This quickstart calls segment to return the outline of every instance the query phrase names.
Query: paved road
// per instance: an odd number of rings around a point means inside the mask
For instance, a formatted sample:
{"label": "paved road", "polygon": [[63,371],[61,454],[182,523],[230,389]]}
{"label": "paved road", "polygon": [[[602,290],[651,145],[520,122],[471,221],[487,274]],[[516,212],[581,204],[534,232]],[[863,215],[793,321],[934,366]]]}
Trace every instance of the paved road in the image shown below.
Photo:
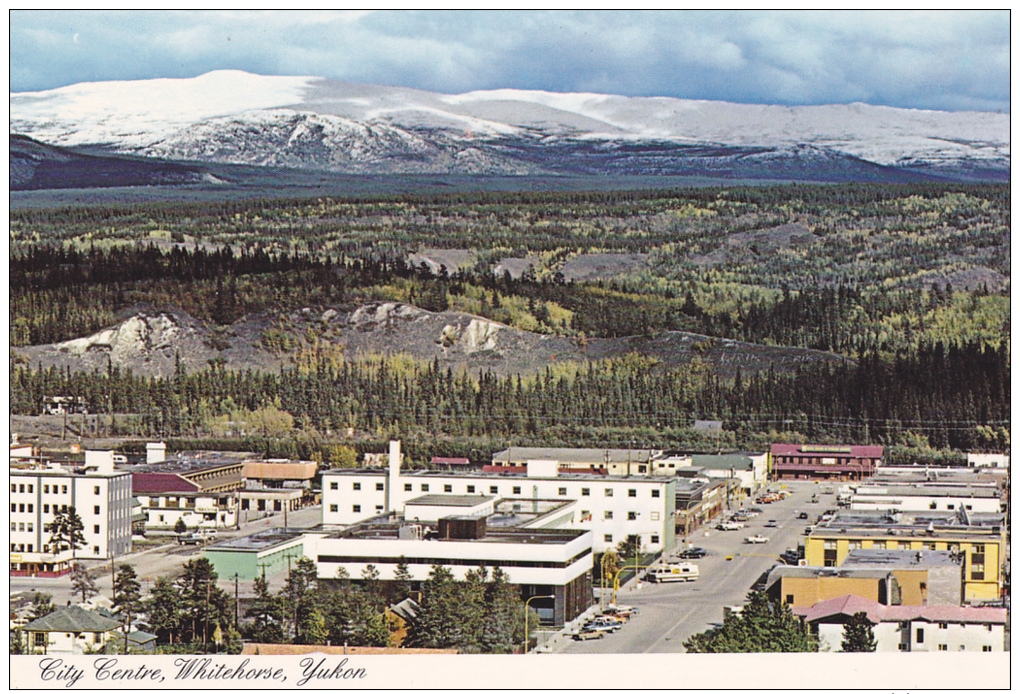
{"label": "paved road", "polygon": [[[134,567],[142,584],[143,596],[158,576],[179,574],[186,562],[202,556],[200,547],[172,543],[116,559],[116,565],[128,564]],[[70,576],[57,578],[10,577],[10,591],[12,596],[17,593],[37,591],[51,594],[55,605],[65,605],[68,600],[77,601],[80,597],[73,598],[70,594]],[[218,530],[217,540],[247,536],[267,529],[284,526],[284,513],[278,513],[248,522],[238,531]],[[311,527],[321,523],[321,505],[287,513],[287,525],[292,528]],[[109,562],[83,561],[93,576],[102,572],[95,580],[101,595],[112,596],[112,575],[109,569]],[[234,591],[234,579],[222,577],[217,584],[232,595]],[[252,594],[251,582],[239,584],[239,594],[243,597]],[[274,589],[281,588],[286,577],[278,576],[270,581]]]}
{"label": "paved road", "polygon": [[[617,595],[617,603],[640,607],[640,612],[615,633],[598,640],[562,642],[552,650],[558,653],[674,653],[683,651],[683,642],[691,636],[722,622],[724,605],[742,605],[747,593],[758,577],[779,561],[778,557],[786,548],[795,548],[803,536],[803,529],[825,510],[835,507],[835,495],[823,493],[828,488],[836,489],[837,484],[815,484],[811,482],[785,482],[787,490],[793,492],[785,500],[767,505],[760,505],[764,513],[752,518],[740,531],[718,531],[713,528],[696,531],[688,540],[688,544],[705,548],[710,554],[696,562],[700,570],[700,580],[689,583],[633,583]],[[763,544],[744,544],[744,537],[756,534],[766,535],[770,542]],[[775,519],[779,527],[771,529],[763,527],[769,519]],[[809,512],[808,521],[796,519],[800,511]],[[814,492],[818,493],[819,503],[810,503]],[[677,552],[684,548],[682,540]]]}

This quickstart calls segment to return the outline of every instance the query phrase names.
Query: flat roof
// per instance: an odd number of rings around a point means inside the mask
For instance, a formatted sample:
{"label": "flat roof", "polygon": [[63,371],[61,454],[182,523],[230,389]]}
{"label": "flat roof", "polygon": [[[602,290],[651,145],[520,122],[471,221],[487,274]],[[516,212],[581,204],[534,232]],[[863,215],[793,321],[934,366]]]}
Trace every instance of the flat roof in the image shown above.
{"label": "flat roof", "polygon": [[924,568],[944,566],[959,567],[959,563],[950,552],[938,550],[903,550],[881,549],[860,549],[851,549],[841,566],[846,567],[868,566],[873,567],[880,565],[891,568]]}
{"label": "flat roof", "polygon": [[414,498],[405,502],[405,506],[410,505],[444,506],[455,507],[471,507],[479,505],[495,499],[495,497],[480,495],[431,494]]}
{"label": "flat roof", "polygon": [[855,490],[855,494],[871,496],[952,497],[969,498],[999,498],[999,490],[992,486],[985,486],[975,487],[963,485],[953,486],[937,485],[882,485],[862,484]]}
{"label": "flat roof", "polygon": [[522,463],[528,460],[552,460],[565,463],[627,464],[628,460],[632,463],[647,463],[654,455],[658,455],[661,451],[648,449],[590,448],[521,447],[511,447],[492,455],[492,461],[504,461]]}
{"label": "flat roof", "polygon": [[[478,479],[493,480],[502,478],[523,480],[534,479],[573,481],[626,481],[630,483],[647,483],[662,484],[672,481],[675,477],[664,475],[608,475],[584,472],[559,472],[554,476],[528,477],[525,472],[512,470],[502,471],[476,470],[472,471],[460,470],[400,470],[400,478],[422,480],[430,478]],[[363,475],[386,476],[388,472],[386,467],[363,467],[355,468],[334,469],[323,471],[323,476],[354,476]]]}
{"label": "flat roof", "polygon": [[286,544],[304,535],[307,529],[295,530],[279,528],[273,528],[248,536],[233,538],[214,543],[208,546],[205,550],[241,551],[245,552],[262,551],[277,545]]}

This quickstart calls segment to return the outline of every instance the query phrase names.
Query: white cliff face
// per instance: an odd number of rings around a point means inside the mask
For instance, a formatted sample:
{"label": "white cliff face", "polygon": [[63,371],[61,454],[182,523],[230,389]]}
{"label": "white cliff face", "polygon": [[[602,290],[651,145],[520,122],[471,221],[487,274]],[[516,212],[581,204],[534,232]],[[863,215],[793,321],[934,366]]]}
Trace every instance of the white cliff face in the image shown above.
{"label": "white cliff face", "polygon": [[67,341],[56,345],[58,350],[82,356],[92,351],[108,353],[116,363],[147,358],[154,352],[174,350],[186,332],[195,332],[182,327],[172,318],[165,314],[150,316],[142,314],[131,317],[118,325],[87,337]]}
{"label": "white cliff face", "polygon": [[223,70],[194,78],[77,84],[51,91],[10,94],[11,130],[54,145],[104,145],[116,151],[175,159],[311,168],[355,172],[468,172],[523,173],[552,170],[564,166],[563,147],[601,155],[593,166],[616,171],[606,159],[613,151],[653,141],[674,148],[690,145],[730,148],[765,147],[780,157],[839,156],[885,166],[944,168],[989,167],[1009,173],[1010,114],[913,110],[858,104],[795,107],[739,104],[670,98],[556,93],[504,89],[445,95],[409,89],[355,84],[312,77],[273,77]]}

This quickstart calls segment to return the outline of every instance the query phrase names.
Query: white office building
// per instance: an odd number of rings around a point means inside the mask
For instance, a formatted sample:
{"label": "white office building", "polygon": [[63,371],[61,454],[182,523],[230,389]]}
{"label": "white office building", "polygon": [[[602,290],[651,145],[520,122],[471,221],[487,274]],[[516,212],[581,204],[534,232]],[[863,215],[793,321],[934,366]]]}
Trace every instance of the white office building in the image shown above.
{"label": "white office building", "polygon": [[[12,575],[59,575],[70,570],[72,559],[108,559],[129,553],[131,548],[131,511],[132,497],[131,474],[114,470],[112,451],[87,451],[85,467],[80,471],[54,464],[43,467],[12,468],[10,472],[11,531],[10,536],[10,571]],[[51,533],[46,530],[57,512],[73,507],[81,520],[84,543],[74,551],[66,549],[58,553],[49,552]]]}
{"label": "white office building", "polygon": [[976,484],[859,485],[850,495],[850,510],[924,511],[928,510],[953,511],[964,509],[969,512],[984,513],[997,513],[1002,511],[999,491],[993,483]]}
{"label": "white office building", "polygon": [[497,502],[506,501],[522,510],[537,500],[548,499],[575,502],[561,527],[591,531],[593,550],[597,553],[614,548],[630,536],[637,536],[642,552],[666,551],[675,546],[676,478],[644,475],[626,476],[560,472],[557,460],[529,460],[523,473],[519,467],[504,471],[491,467],[478,471],[402,471],[399,466],[399,441],[391,444],[390,461],[388,468],[339,469],[323,472],[323,524],[337,526],[350,525],[384,513],[402,514],[409,500],[426,495],[492,497]]}

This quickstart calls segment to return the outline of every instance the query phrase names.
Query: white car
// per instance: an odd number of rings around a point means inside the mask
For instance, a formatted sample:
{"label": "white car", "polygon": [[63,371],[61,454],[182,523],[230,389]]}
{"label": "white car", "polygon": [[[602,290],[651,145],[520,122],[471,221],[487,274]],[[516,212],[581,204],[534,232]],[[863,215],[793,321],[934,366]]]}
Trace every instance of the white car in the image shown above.
{"label": "white car", "polygon": [[760,544],[768,542],[768,538],[761,535],[753,535],[745,537],[744,542],[750,544]]}
{"label": "white car", "polygon": [[735,522],[720,522],[716,527],[716,529],[725,531],[730,530],[739,530],[743,527],[743,523]]}

